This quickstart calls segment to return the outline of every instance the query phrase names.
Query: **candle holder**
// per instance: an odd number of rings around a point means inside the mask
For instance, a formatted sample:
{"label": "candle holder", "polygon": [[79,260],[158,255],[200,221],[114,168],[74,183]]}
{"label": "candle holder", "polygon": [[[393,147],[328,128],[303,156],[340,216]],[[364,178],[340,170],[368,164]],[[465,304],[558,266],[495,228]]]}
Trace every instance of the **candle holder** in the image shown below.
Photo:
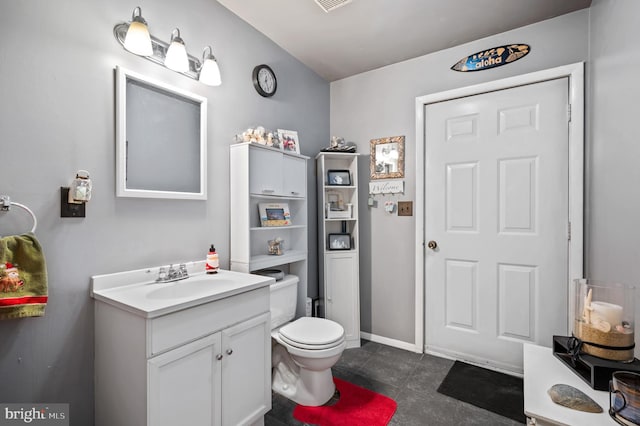
{"label": "candle holder", "polygon": [[634,360],[635,297],[635,288],[627,285],[578,278],[575,282],[575,303],[573,335],[581,342],[580,350],[584,353],[608,360],[630,362]]}

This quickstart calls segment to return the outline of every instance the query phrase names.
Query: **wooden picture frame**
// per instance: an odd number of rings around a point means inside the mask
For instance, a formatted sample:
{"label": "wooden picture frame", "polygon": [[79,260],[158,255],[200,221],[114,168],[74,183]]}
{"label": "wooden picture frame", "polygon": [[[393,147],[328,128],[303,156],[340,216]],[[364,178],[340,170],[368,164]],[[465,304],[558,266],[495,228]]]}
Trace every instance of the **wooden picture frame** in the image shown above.
{"label": "wooden picture frame", "polygon": [[370,179],[383,179],[404,178],[404,146],[405,136],[396,136],[370,140]]}
{"label": "wooden picture frame", "polygon": [[292,224],[289,207],[287,203],[259,203],[258,207],[259,211],[261,227],[265,227],[288,226]]}

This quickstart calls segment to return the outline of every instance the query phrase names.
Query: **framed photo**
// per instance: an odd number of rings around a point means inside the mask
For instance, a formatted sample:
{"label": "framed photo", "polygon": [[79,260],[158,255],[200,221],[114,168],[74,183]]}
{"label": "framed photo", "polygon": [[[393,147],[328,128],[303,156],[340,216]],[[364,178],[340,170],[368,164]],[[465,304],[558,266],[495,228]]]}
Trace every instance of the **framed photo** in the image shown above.
{"label": "framed photo", "polygon": [[280,142],[281,147],[284,152],[292,152],[300,154],[300,149],[297,131],[278,129],[277,131]]}
{"label": "framed photo", "polygon": [[327,179],[328,185],[347,186],[351,186],[351,179],[349,170],[328,170],[328,174]]}
{"label": "framed photo", "polygon": [[259,203],[258,207],[259,211],[261,226],[265,227],[284,226],[288,226],[292,224],[288,203]]}
{"label": "framed photo", "polygon": [[337,190],[326,190],[326,201],[329,205],[331,210],[338,210],[344,208],[344,201],[343,196],[341,192]]}
{"label": "framed photo", "polygon": [[391,179],[404,178],[404,146],[405,136],[396,136],[370,140],[370,179]]}
{"label": "framed photo", "polygon": [[329,250],[351,250],[351,235],[347,233],[334,233],[328,235],[328,246]]}

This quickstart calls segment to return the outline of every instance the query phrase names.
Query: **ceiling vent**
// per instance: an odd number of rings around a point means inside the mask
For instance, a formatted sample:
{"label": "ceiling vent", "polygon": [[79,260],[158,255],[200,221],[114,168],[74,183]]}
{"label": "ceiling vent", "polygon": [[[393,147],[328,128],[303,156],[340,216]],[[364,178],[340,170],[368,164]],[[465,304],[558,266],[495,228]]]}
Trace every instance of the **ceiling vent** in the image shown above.
{"label": "ceiling vent", "polygon": [[327,13],[340,7],[352,2],[354,0],[315,0],[316,3]]}

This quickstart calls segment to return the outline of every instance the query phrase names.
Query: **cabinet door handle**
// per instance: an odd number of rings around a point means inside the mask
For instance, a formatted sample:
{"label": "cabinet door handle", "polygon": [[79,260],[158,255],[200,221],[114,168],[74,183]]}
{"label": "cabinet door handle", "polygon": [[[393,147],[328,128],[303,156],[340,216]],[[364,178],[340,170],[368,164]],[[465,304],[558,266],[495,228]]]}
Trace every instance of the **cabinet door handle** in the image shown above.
{"label": "cabinet door handle", "polygon": [[222,354],[218,354],[216,357],[217,360],[219,361],[223,359],[223,355]]}
{"label": "cabinet door handle", "polygon": [[263,189],[262,192],[265,193],[273,193],[276,191],[272,189]]}
{"label": "cabinet door handle", "polygon": [[227,355],[231,355],[233,352],[234,351],[230,348],[226,350]]}
{"label": "cabinet door handle", "polygon": [[296,191],[291,191],[291,194],[294,195],[298,195],[301,193]]}

